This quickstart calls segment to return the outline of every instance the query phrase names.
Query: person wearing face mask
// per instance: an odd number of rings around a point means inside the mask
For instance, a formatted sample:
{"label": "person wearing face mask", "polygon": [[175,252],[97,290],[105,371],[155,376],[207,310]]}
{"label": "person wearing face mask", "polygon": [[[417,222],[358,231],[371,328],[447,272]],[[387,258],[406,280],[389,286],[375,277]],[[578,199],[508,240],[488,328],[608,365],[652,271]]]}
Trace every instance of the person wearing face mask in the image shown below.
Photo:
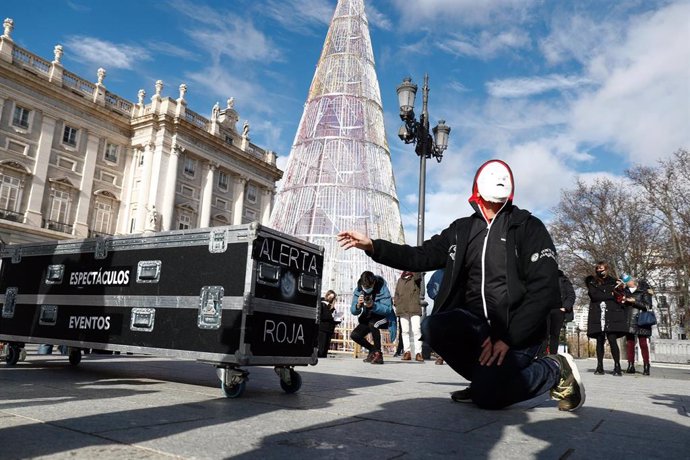
{"label": "person wearing face mask", "polygon": [[[411,361],[413,356],[415,361],[420,362],[425,362],[422,353],[421,330],[421,321],[422,309],[420,303],[421,274],[407,271],[403,271],[396,285],[395,292],[393,300],[397,315],[400,319],[401,331],[401,337],[403,345],[402,361]],[[410,333],[413,337],[413,341],[410,340]]]}
{"label": "person wearing face mask", "polygon": [[617,299],[617,295],[622,301],[622,286],[610,272],[609,264],[601,260],[595,266],[595,275],[588,276],[585,281],[590,299],[587,333],[588,337],[596,339],[596,346],[597,366],[594,375],[604,375],[603,361],[605,341],[608,341],[614,363],[613,376],[622,376],[620,364],[620,352],[617,342],[617,338],[622,337],[627,329],[626,313],[623,305]]}
{"label": "person wearing face mask", "polygon": [[[396,337],[396,317],[392,305],[392,300],[390,292],[384,279],[369,271],[363,271],[354,290],[351,306],[351,313],[358,318],[358,324],[351,333],[350,338],[356,343],[368,350],[368,354],[364,361],[373,364],[384,364],[381,346],[381,334],[380,329],[388,329],[391,336],[390,340],[394,341]],[[366,338],[370,333],[373,343]]]}
{"label": "person wearing face mask", "polygon": [[626,335],[626,347],[628,366],[626,373],[631,374],[635,374],[635,342],[637,337],[643,360],[643,375],[650,375],[650,360],[648,343],[648,339],[652,334],[651,326],[638,326],[638,318],[641,311],[646,311],[652,308],[652,296],[651,289],[643,282],[641,283],[630,275],[625,274],[620,278],[625,284],[623,303],[627,308],[628,329]]}
{"label": "person wearing face mask", "polygon": [[512,172],[506,163],[500,160],[489,160],[476,171],[469,203],[475,211],[472,215],[455,220],[446,229],[415,247],[396,244],[381,239],[373,240],[361,233],[347,230],[338,234],[341,247],[362,249],[376,262],[401,270],[425,272],[443,268],[445,273],[431,313],[422,323],[422,338],[452,368],[471,383],[469,387],[451,394],[451,400],[458,402],[471,401],[483,408],[497,409],[538,396],[548,391],[558,402],[559,410],[571,411],[580,408],[585,400],[585,389],[572,356],[565,353],[541,357],[546,320],[551,309],[560,302],[558,267],[554,245],[544,224],[528,212],[513,205],[514,183]]}

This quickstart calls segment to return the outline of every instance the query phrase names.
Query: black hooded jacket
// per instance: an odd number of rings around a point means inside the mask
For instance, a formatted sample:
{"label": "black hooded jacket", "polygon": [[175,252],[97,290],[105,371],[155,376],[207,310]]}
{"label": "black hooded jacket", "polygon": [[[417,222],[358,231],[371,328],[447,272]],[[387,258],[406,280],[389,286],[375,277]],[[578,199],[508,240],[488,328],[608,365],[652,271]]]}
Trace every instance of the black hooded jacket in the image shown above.
{"label": "black hooded jacket", "polygon": [[[546,319],[553,306],[561,304],[556,253],[551,237],[543,223],[528,212],[512,205],[512,196],[494,219],[496,225],[491,228],[486,249],[480,256],[484,257],[484,263],[476,271],[476,261],[466,261],[473,236],[479,226],[487,224],[475,200],[469,199],[476,212],[472,216],[457,219],[448,228],[416,247],[395,244],[384,240],[374,240],[372,257],[376,262],[402,270],[424,272],[444,268],[445,272],[435,303],[433,314],[457,308],[467,309],[479,317],[489,317],[492,338],[502,340],[515,349],[542,343]],[[471,296],[477,292],[486,300],[487,312],[476,301],[466,304],[467,296]],[[501,267],[505,276],[488,276],[486,267]]]}

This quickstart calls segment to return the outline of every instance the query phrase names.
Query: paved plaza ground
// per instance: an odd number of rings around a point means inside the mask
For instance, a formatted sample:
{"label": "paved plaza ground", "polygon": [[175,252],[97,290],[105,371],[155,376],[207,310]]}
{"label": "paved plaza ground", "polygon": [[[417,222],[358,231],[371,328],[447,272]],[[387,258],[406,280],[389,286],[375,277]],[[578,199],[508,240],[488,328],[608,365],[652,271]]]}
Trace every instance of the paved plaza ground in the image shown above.
{"label": "paved plaza ground", "polygon": [[22,458],[81,459],[235,458],[288,459],[320,458],[385,459],[401,458],[542,459],[690,458],[690,366],[653,364],[652,375],[594,376],[594,359],[577,360],[587,391],[587,403],[578,413],[561,413],[547,395],[496,412],[450,401],[449,393],[468,385],[447,366],[387,359],[383,366],[366,364],[349,356],[329,357],[315,366],[298,368],[304,382],[299,393],[287,394],[281,390],[278,378],[271,367],[247,367],[251,374],[244,394],[235,400],[223,397],[214,367],[202,363],[149,356],[88,355],[76,369],[68,365],[66,356],[37,356],[33,347],[26,360],[13,367],[0,366],[0,459]]}

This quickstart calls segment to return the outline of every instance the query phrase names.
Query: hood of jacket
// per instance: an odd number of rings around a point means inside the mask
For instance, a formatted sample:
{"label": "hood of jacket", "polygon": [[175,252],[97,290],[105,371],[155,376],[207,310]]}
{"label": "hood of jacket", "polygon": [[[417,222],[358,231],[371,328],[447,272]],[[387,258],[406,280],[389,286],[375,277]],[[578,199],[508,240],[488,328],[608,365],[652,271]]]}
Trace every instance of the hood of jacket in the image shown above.
{"label": "hood of jacket", "polygon": [[515,186],[514,178],[512,170],[507,163],[498,159],[492,159],[482,164],[476,171],[473,182],[471,195],[468,200],[475,212],[483,215],[481,208],[481,200],[478,188],[478,178],[483,169],[493,163],[498,163],[504,166],[509,172],[512,189],[510,194],[499,212],[511,206],[514,198]]}

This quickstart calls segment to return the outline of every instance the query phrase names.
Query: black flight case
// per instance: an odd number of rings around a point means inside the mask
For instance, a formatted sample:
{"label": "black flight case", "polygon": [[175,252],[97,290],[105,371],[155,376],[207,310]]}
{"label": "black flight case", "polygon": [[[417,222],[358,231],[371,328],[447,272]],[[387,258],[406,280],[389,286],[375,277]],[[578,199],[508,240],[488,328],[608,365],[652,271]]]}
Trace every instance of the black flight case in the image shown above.
{"label": "black flight case", "polygon": [[283,390],[290,393],[300,390],[301,378],[293,366],[317,364],[318,309],[323,263],[323,248],[255,223],[242,225],[79,240],[8,245],[0,251],[0,300],[2,307],[0,322],[0,342],[4,342],[5,361],[9,365],[16,364],[26,342],[69,346],[69,362],[76,366],[82,359],[82,349],[107,350],[196,359],[217,366],[222,389],[227,397],[239,397],[244,390],[248,373],[239,366],[259,365],[274,366]]}

